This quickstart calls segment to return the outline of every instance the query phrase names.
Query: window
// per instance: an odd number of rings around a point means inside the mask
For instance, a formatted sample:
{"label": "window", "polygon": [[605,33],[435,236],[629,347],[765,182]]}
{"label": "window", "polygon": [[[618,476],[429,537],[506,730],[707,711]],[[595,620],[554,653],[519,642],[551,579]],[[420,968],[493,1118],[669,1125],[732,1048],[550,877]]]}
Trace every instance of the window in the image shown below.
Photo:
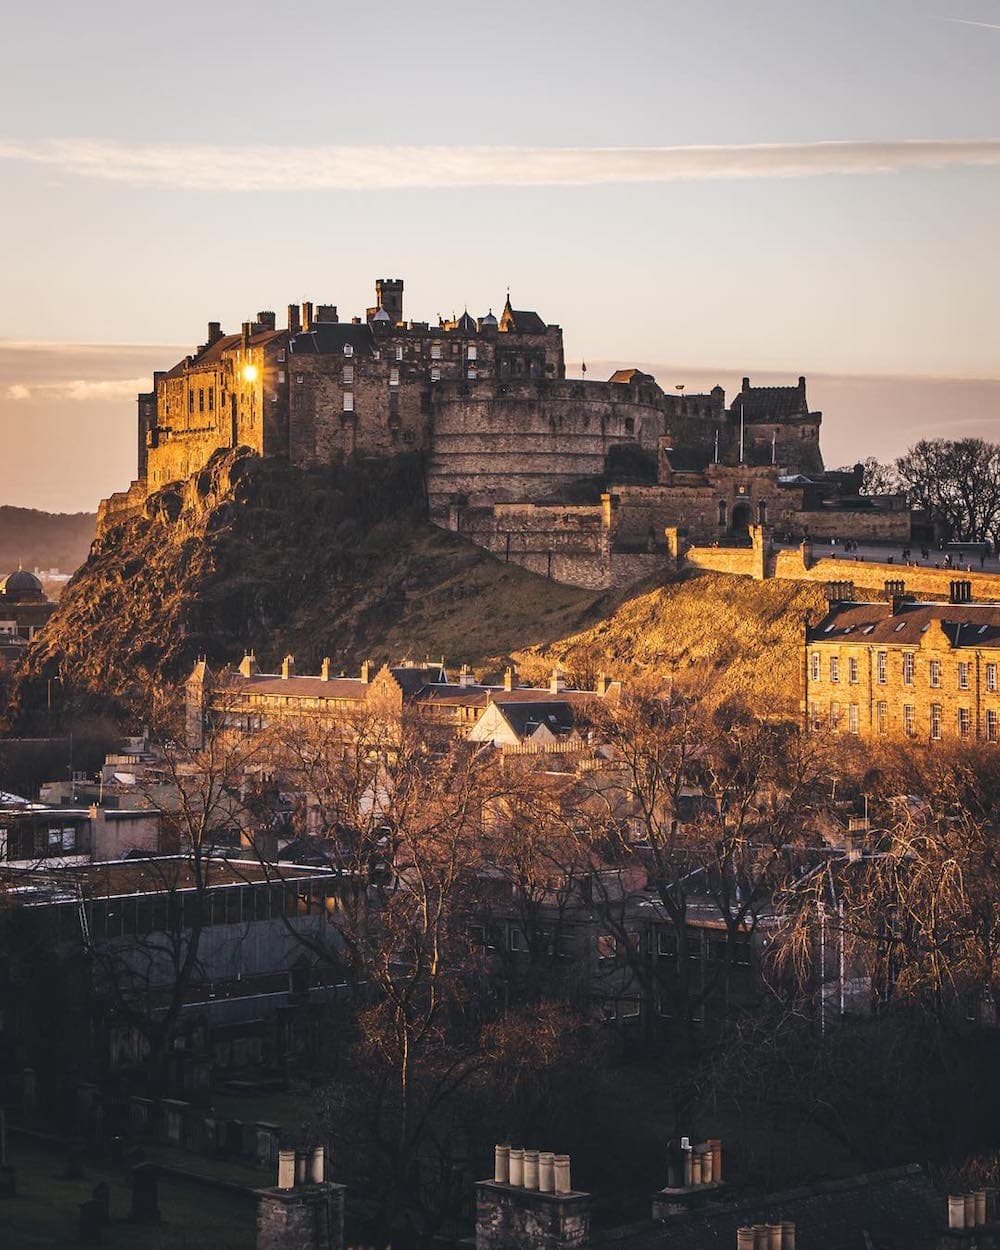
{"label": "window", "polygon": [[436,382],[440,381],[441,376],[441,372],[439,368],[432,368],[430,372],[430,378],[431,382]]}
{"label": "window", "polygon": [[881,701],[876,704],[876,720],[877,732],[882,735],[886,734],[888,727],[888,706],[886,702]]}
{"label": "window", "polygon": [[354,349],[351,343],[345,343],[343,350],[344,356],[349,358],[354,356]]}
{"label": "window", "polygon": [[941,669],[941,662],[938,660],[931,660],[929,663],[929,683],[932,688],[936,688],[940,687]]}
{"label": "window", "polygon": [[848,714],[848,729],[850,734],[858,735],[859,731],[859,705],[853,703],[849,705]]}
{"label": "window", "polygon": [[859,679],[859,669],[857,656],[851,656],[848,660],[849,684],[857,684]]}
{"label": "window", "polygon": [[619,1015],[621,1019],[634,1019],[640,1017],[640,1001],[637,999],[621,999],[618,1004],[619,1010]]}
{"label": "window", "polygon": [[395,349],[395,358],[397,362],[401,362],[404,357],[404,349],[402,345],[397,345]]}
{"label": "window", "polygon": [[519,928],[511,927],[508,934],[508,945],[510,950],[514,952],[526,952],[528,949],[528,944],[524,934]]}
{"label": "window", "polygon": [[390,370],[389,381],[389,387],[398,387],[400,383],[400,376],[398,368],[393,368]]}
{"label": "window", "polygon": [[830,707],[829,718],[830,728],[834,730],[838,728],[840,720],[840,706],[839,702],[831,702]]}
{"label": "window", "polygon": [[967,661],[962,661],[958,663],[958,688],[964,690],[969,690],[969,670],[970,666]]}
{"label": "window", "polygon": [[207,392],[208,404],[208,408],[209,412],[214,411],[214,387],[209,387]]}
{"label": "window", "polygon": [[831,683],[835,683],[839,682],[839,658],[831,655],[829,665],[829,678]]}
{"label": "window", "polygon": [[285,383],[286,375],[284,370],[279,370],[278,375],[278,380],[279,384]]}
{"label": "window", "polygon": [[914,678],[914,654],[911,652],[905,652],[903,658],[903,683],[907,685],[912,685]]}
{"label": "window", "polygon": [[678,944],[676,934],[666,930],[659,930],[657,937],[657,952],[659,956],[668,957],[676,957],[678,950]]}
{"label": "window", "polygon": [[194,410],[194,391],[189,389],[188,396],[188,410],[189,414],[193,414]]}
{"label": "window", "polygon": [[353,392],[345,391],[343,397],[343,412],[350,413],[354,412],[354,397]]}
{"label": "window", "polygon": [[958,726],[960,735],[967,738],[971,733],[972,722],[971,719],[971,710],[967,707],[962,707],[958,709]]}
{"label": "window", "polygon": [[940,704],[931,704],[930,709],[930,736],[932,740],[939,740],[941,736],[941,717],[942,709]]}
{"label": "window", "polygon": [[601,960],[614,959],[617,953],[617,943],[614,935],[605,933],[597,935],[597,958]]}
{"label": "window", "polygon": [[467,352],[467,359],[471,362],[477,360],[477,346],[474,344],[469,344]]}
{"label": "window", "polygon": [[986,687],[987,691],[994,692],[997,690],[997,663],[987,663],[985,667]]}
{"label": "window", "polygon": [[304,384],[304,375],[300,373],[296,375],[296,384],[300,385]]}
{"label": "window", "polygon": [[996,709],[991,708],[986,711],[986,739],[990,742],[998,742],[998,714]]}
{"label": "window", "polygon": [[902,711],[904,732],[909,736],[913,736],[915,723],[914,718],[914,709],[913,705],[903,705]]}
{"label": "window", "polygon": [[286,355],[285,353],[285,349],[279,349],[277,355],[277,359],[279,363],[284,363]]}
{"label": "window", "polygon": [[342,372],[342,383],[346,386],[351,386],[354,382],[354,370],[353,365],[344,365]]}
{"label": "window", "polygon": [[205,393],[204,388],[199,388],[198,395],[198,412],[205,412]]}
{"label": "window", "polygon": [[[821,658],[820,653],[814,651],[811,655],[811,681],[817,681],[821,680]],[[725,508],[725,504],[720,504],[720,510]]]}
{"label": "window", "polygon": [[477,377],[477,372],[475,368],[469,368],[467,371],[467,379],[470,381],[475,381]]}
{"label": "window", "polygon": [[877,652],[876,661],[877,684],[884,685],[887,681],[887,652]]}
{"label": "window", "polygon": [[441,347],[440,343],[432,343],[430,351],[430,356],[432,360],[440,360],[442,356]]}

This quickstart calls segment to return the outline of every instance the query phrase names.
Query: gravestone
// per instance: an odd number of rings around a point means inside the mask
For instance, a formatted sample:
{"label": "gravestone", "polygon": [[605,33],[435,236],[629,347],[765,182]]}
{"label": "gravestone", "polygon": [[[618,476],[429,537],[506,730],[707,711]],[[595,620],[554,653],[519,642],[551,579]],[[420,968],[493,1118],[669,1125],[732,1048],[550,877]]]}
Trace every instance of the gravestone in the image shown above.
{"label": "gravestone", "polygon": [[158,1204],[158,1173],[155,1163],[140,1163],[133,1168],[131,1178],[132,1195],[129,1219],[137,1223],[158,1223],[160,1219]]}

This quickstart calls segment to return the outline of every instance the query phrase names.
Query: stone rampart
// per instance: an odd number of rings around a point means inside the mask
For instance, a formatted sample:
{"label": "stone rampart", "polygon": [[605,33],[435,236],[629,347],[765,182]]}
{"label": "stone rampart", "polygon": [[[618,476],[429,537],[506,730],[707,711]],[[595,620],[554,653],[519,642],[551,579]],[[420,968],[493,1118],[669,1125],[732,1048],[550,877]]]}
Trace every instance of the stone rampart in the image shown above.
{"label": "stone rampart", "polygon": [[117,492],[105,499],[101,500],[98,509],[96,527],[96,534],[98,538],[102,537],[107,531],[115,526],[142,514],[147,494],[145,483],[140,480],[133,480],[127,492]]}
{"label": "stone rampart", "polygon": [[971,597],[973,601],[1000,601],[1000,575],[955,568],[935,568],[844,557],[822,557],[814,561],[805,558],[801,549],[778,552],[769,562],[771,576],[784,579],[821,582],[850,581],[859,589],[882,593],[886,580],[901,579],[909,593],[948,599],[952,582],[957,576],[972,583]]}

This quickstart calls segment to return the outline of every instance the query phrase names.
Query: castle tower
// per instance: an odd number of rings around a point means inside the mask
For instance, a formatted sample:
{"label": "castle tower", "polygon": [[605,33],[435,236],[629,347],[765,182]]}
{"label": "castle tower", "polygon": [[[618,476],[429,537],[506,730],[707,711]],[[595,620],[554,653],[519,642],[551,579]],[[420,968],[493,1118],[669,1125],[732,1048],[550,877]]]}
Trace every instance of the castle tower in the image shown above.
{"label": "castle tower", "polygon": [[380,278],[375,282],[376,296],[376,307],[384,309],[394,325],[403,321],[403,280]]}

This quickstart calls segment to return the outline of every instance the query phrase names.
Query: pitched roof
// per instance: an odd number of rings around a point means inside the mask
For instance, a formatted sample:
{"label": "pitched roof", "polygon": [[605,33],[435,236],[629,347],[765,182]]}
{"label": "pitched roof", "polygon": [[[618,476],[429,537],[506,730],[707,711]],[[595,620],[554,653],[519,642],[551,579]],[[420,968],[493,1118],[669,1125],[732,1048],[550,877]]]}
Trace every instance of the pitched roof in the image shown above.
{"label": "pitched roof", "polygon": [[909,1165],[880,1172],[824,1182],[758,1198],[744,1198],[725,1203],[709,1201],[697,1211],[608,1232],[593,1239],[594,1246],[620,1250],[728,1250],[736,1246],[738,1227],[789,1220],[796,1225],[796,1245],[804,1250],[932,1250],[944,1222],[944,1203],[918,1165]]}
{"label": "pitched roof", "polygon": [[295,355],[310,354],[343,354],[345,345],[350,344],[356,354],[371,355],[376,349],[376,342],[370,324],[356,324],[348,322],[333,322],[313,321],[310,331],[301,331],[290,340],[290,350]]}
{"label": "pitched roof", "polygon": [[811,643],[831,642],[840,645],[845,639],[872,644],[916,645],[933,621],[939,621],[953,647],[1000,647],[1000,604],[902,603],[892,615],[886,603],[839,603],[833,605],[828,613],[818,624],[807,631],[807,640]]}
{"label": "pitched roof", "polygon": [[547,328],[545,323],[536,312],[525,310],[513,310],[508,296],[500,321],[500,331],[529,334],[544,334]]}

